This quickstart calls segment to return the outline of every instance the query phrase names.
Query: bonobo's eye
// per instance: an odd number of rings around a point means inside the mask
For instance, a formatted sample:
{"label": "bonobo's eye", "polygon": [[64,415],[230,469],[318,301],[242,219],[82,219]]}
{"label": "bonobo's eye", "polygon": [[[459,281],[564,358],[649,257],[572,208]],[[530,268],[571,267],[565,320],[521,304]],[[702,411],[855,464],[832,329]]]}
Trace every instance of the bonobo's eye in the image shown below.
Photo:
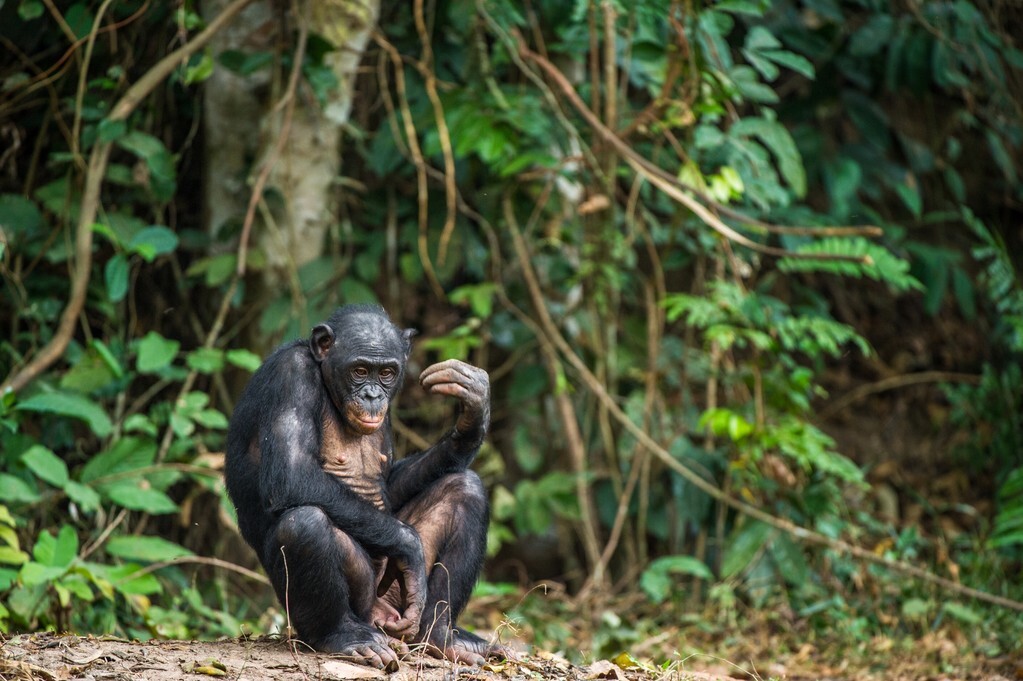
{"label": "bonobo's eye", "polygon": [[364,380],[369,376],[369,372],[367,368],[363,366],[356,366],[351,369],[351,373],[353,377],[360,380]]}
{"label": "bonobo's eye", "polygon": [[392,382],[396,378],[397,372],[393,368],[389,367],[385,367],[380,370],[380,378],[383,382],[388,383]]}

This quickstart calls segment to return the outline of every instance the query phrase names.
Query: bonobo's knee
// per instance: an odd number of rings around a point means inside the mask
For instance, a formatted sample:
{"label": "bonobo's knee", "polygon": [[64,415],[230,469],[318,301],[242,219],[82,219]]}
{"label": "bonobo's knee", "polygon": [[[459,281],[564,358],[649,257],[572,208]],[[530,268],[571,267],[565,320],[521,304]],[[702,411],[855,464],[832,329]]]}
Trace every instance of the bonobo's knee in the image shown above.
{"label": "bonobo's knee", "polygon": [[466,470],[461,472],[449,474],[441,478],[437,483],[438,490],[442,499],[455,501],[459,505],[487,504],[487,493],[480,478],[473,470]]}
{"label": "bonobo's knee", "polygon": [[317,553],[320,548],[329,545],[332,526],[327,516],[320,508],[311,506],[293,508],[283,514],[277,524],[275,530],[269,538],[270,548],[274,550],[284,547],[292,554]]}

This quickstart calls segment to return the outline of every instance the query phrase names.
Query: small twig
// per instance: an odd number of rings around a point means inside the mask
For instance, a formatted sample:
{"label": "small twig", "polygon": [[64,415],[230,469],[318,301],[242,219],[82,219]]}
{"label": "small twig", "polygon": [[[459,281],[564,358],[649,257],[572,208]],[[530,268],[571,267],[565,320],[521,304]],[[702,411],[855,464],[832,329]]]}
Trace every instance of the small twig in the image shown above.
{"label": "small twig", "polygon": [[[71,151],[76,164],[83,169],[85,164],[81,156],[80,143],[83,104],[88,82],[88,72],[97,35],[104,15],[113,0],[104,0],[97,11],[92,28],[88,36],[84,54],[79,71],[79,79],[75,102],[71,141]],[[50,0],[46,0],[47,4],[57,16],[56,9],[52,7]],[[71,31],[70,36],[72,42],[74,42],[75,35]],[[61,18],[62,26],[67,26],[62,17]],[[70,28],[66,29],[70,32]]]}
{"label": "small twig", "polygon": [[[550,342],[548,333],[541,333],[538,337],[548,370],[556,401],[564,427],[569,451],[576,474],[576,483],[583,533],[583,542],[588,561],[591,567],[589,580],[595,588],[603,585],[604,574],[595,517],[589,483],[586,477],[586,454],[576,415],[566,392],[558,387],[560,372],[560,366],[555,348]],[[505,195],[503,202],[505,222],[511,234],[514,248],[537,316],[543,328],[553,327],[554,323],[550,316],[543,299],[539,284],[524,240],[518,227],[510,197]]]}
{"label": "small twig", "polygon": [[98,537],[81,551],[78,557],[84,560],[103,544],[112,532],[123,522],[127,515],[128,511],[122,508],[114,519],[104,529]]}
{"label": "small twig", "polygon": [[239,565],[218,558],[198,556],[182,556],[174,559],[153,563],[124,577],[113,585],[117,585],[157,571],[167,567],[188,564],[199,564],[218,568],[234,572],[266,585],[270,585],[269,579],[264,575]]}
{"label": "small twig", "polygon": [[399,101],[408,147],[417,171],[417,192],[419,229],[418,248],[421,262],[427,279],[438,298],[444,299],[444,291],[436,275],[428,250],[428,199],[427,164],[420,148],[413,118],[405,92],[405,84],[402,59],[396,48],[377,31],[373,38],[388,54],[395,70],[395,86]]}
{"label": "small twig", "polygon": [[437,91],[436,76],[432,68],[432,49],[423,11],[423,0],[414,0],[414,15],[416,28],[423,46],[420,71],[423,75],[427,94],[432,106],[445,164],[445,194],[447,213],[438,246],[438,265],[443,266],[445,262],[449,243],[455,227],[457,210],[456,201],[457,189],[455,181],[455,163],[449,130],[446,123],[443,107]]}
{"label": "small twig", "polygon": [[853,403],[858,401],[870,395],[898,388],[926,383],[943,382],[952,382],[978,384],[980,380],[979,375],[937,371],[926,371],[889,377],[876,382],[860,385],[829,404],[817,414],[818,420],[825,421],[843,410]]}

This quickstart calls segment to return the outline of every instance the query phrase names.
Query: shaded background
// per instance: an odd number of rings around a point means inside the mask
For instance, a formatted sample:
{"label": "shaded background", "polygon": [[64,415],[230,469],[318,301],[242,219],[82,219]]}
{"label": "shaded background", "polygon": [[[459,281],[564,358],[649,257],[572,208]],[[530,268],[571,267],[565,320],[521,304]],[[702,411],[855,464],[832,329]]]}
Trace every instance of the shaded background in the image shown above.
{"label": "shaded background", "polygon": [[[851,558],[838,547],[810,546],[698,489],[675,463],[729,495],[822,535],[1009,598],[1020,598],[1023,551],[1023,295],[1020,291],[1020,53],[1010,28],[1023,19],[1015,3],[723,2],[368,2],[324,0],[178,3],[9,1],[0,4],[0,327],[0,375],[7,376],[0,413],[0,631],[55,630],[185,638],[267,631],[285,621],[236,530],[220,477],[225,424],[247,375],[278,342],[303,335],[340,303],[379,301],[399,324],[420,329],[409,376],[435,360],[456,356],[490,371],[494,397],[492,434],[476,465],[492,493],[491,560],[471,614],[481,628],[512,621],[524,641],[582,657],[629,651],[656,661],[688,649],[799,651],[799,643],[877,655],[879,638],[911,650],[929,635],[958,650],[960,665],[1019,658],[1019,614],[946,594],[890,568]],[[443,434],[455,412],[410,384],[394,412],[399,451],[414,451]]]}

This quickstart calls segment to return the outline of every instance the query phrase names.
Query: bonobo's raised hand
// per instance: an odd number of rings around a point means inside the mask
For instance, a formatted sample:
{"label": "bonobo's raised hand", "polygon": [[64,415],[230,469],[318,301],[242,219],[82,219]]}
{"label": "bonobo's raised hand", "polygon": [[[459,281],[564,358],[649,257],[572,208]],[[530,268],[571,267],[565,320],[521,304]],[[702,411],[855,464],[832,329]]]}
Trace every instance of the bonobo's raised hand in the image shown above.
{"label": "bonobo's raised hand", "polygon": [[420,383],[428,393],[449,395],[460,399],[461,409],[455,428],[459,434],[469,434],[478,429],[486,430],[489,426],[490,410],[490,396],[489,377],[486,371],[461,361],[452,359],[432,365],[424,370],[420,376]]}

